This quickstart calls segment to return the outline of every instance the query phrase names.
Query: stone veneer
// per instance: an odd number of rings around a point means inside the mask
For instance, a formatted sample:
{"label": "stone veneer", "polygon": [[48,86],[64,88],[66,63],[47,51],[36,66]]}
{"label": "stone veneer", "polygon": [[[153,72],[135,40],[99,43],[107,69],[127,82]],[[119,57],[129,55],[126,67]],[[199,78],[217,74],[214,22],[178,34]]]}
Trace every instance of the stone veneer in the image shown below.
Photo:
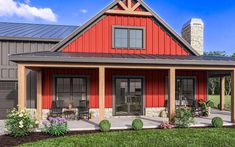
{"label": "stone veneer", "polygon": [[201,55],[203,55],[204,51],[204,24],[202,20],[197,18],[193,18],[185,24],[182,29],[182,36],[196,51]]}
{"label": "stone veneer", "polygon": [[167,108],[163,107],[154,108],[150,107],[152,108],[145,108],[146,111],[145,114],[147,117],[159,117],[161,111],[165,110]]}
{"label": "stone veneer", "polygon": [[[145,108],[146,112],[145,111],[145,116],[150,117],[159,117],[161,111],[165,110],[167,108],[163,107],[154,108],[150,107],[152,108]],[[112,108],[105,108],[105,118],[109,118],[113,117],[113,113]],[[95,118],[99,117],[99,109],[97,108],[92,108],[91,107],[90,112],[93,112],[93,117]],[[48,114],[51,111],[48,109],[43,109],[42,112],[42,119],[46,119]],[[36,113],[36,109],[28,109],[26,110],[30,112],[30,115],[31,113],[34,117]]]}
{"label": "stone veneer", "polygon": [[[113,116],[112,112],[113,114],[112,109],[113,108],[105,108],[105,118],[110,118]],[[99,109],[98,108],[96,109],[92,108],[91,110],[90,108],[90,112],[94,112],[93,115],[95,118],[99,116]]]}

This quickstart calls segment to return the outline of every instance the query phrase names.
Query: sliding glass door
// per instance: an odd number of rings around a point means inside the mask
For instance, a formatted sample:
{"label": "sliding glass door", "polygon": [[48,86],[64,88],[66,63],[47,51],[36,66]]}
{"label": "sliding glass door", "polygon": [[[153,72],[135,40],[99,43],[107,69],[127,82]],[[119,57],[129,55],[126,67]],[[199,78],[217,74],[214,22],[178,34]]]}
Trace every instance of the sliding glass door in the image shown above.
{"label": "sliding glass door", "polygon": [[143,113],[143,79],[141,78],[115,78],[115,115],[142,115]]}

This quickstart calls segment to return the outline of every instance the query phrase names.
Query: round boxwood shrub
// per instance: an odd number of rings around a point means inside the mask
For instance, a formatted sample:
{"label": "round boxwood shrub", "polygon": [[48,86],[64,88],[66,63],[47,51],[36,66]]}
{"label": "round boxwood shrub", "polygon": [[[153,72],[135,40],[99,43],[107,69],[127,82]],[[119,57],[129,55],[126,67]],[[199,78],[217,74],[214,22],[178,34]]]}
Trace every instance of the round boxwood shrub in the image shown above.
{"label": "round boxwood shrub", "polygon": [[110,131],[111,125],[111,123],[107,120],[102,120],[99,124],[100,129],[102,132],[106,132]]}
{"label": "round boxwood shrub", "polygon": [[132,121],[132,128],[135,130],[141,130],[143,127],[143,123],[141,119],[136,119]]}
{"label": "round boxwood shrub", "polygon": [[212,125],[217,128],[221,128],[223,126],[223,122],[222,118],[218,117],[214,117],[212,120]]}

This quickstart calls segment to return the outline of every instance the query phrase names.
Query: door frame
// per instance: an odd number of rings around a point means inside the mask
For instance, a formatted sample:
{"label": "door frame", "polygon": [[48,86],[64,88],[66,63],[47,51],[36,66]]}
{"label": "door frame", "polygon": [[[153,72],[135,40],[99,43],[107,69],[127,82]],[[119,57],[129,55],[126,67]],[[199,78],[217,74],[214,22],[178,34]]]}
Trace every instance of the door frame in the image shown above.
{"label": "door frame", "polygon": [[[145,76],[141,76],[125,75],[113,75],[112,78],[112,112],[113,116],[119,116],[121,115],[116,115],[116,110],[115,106],[116,102],[116,79],[120,78],[133,79],[142,79],[142,95],[143,93],[142,100],[143,106],[142,111],[142,115],[145,115]],[[133,115],[125,115],[128,116],[135,116]]]}

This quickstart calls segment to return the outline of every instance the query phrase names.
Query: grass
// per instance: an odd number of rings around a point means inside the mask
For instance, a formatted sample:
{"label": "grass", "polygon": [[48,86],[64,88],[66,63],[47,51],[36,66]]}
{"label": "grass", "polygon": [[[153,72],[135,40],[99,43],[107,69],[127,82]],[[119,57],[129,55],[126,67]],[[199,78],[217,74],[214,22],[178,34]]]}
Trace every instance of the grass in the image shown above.
{"label": "grass", "polygon": [[[220,104],[220,95],[209,95],[208,98],[214,102],[214,106],[217,108],[218,108],[218,104]],[[230,110],[231,100],[231,96],[225,96],[225,110],[231,111]]]}
{"label": "grass", "polygon": [[199,129],[191,128],[185,129],[175,129],[163,130],[157,129],[153,130],[131,131],[110,132],[106,133],[101,133],[82,135],[64,137],[45,140],[22,145],[20,146],[25,147],[42,147],[40,146],[47,147],[65,147],[63,146],[69,147],[80,146],[84,147],[89,146],[102,146],[106,147],[121,146],[125,147],[136,146],[144,146],[153,147],[157,146],[164,147],[173,147],[177,146],[184,147],[200,147],[217,146],[230,147],[234,146],[235,142],[235,128],[219,128],[221,129],[213,128],[197,128]]}

